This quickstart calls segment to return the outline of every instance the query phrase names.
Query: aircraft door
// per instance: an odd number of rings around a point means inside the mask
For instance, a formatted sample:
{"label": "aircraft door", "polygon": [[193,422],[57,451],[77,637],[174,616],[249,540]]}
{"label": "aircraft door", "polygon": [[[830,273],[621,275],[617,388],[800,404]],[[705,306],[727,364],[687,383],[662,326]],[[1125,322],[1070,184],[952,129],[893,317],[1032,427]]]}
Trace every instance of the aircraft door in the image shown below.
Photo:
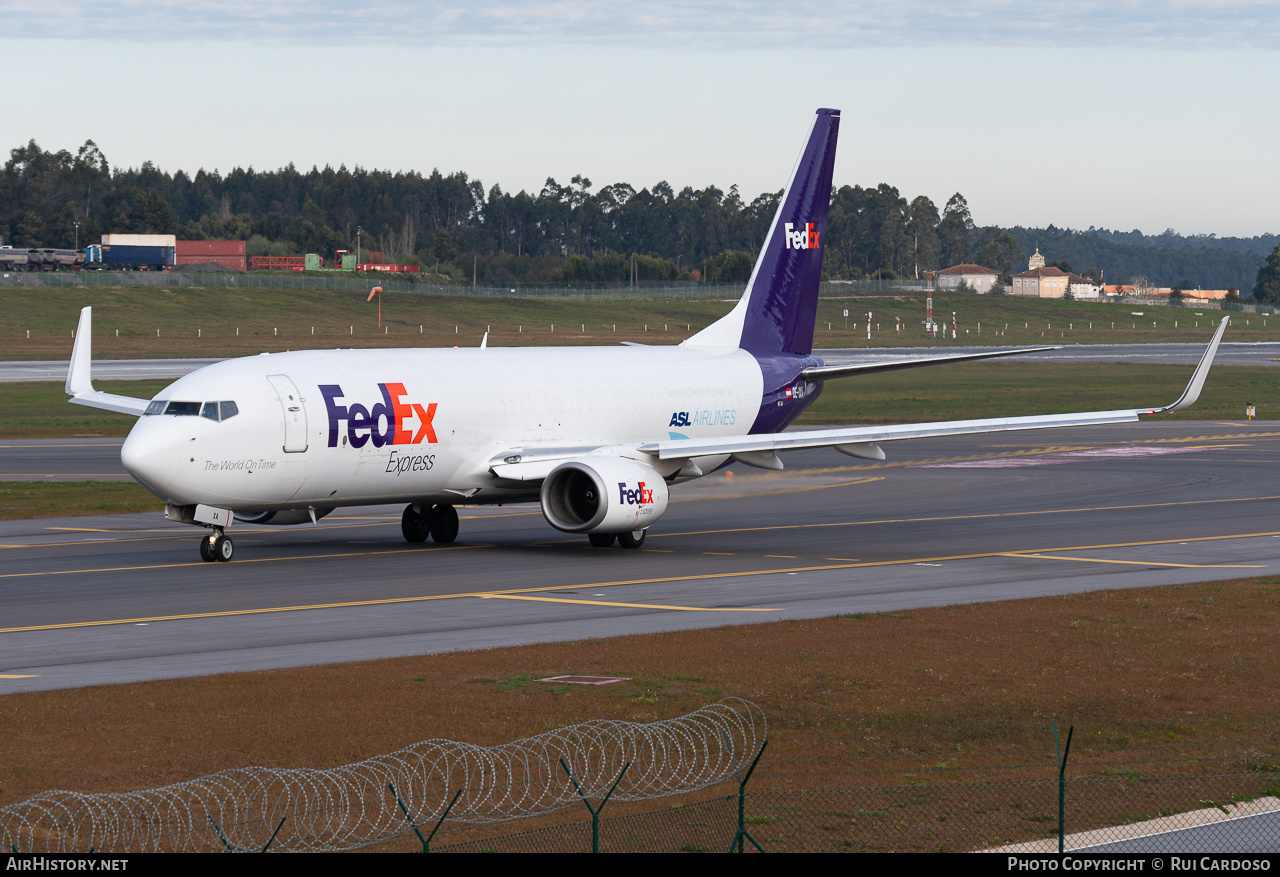
{"label": "aircraft door", "polygon": [[286,453],[299,453],[307,451],[308,442],[307,420],[304,401],[293,382],[287,375],[269,375],[268,380],[277,393],[282,409],[285,429],[283,449]]}

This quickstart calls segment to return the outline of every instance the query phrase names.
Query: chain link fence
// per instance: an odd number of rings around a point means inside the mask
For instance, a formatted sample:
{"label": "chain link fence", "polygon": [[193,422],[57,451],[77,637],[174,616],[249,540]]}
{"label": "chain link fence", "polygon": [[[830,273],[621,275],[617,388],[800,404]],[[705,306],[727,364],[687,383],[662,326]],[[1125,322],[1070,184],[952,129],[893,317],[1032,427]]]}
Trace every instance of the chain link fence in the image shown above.
{"label": "chain link fence", "polygon": [[[730,794],[674,808],[600,820],[599,852],[727,852],[738,849],[735,838],[740,826],[745,832],[743,851],[786,852],[950,852],[1057,853],[1059,848],[1058,782],[1046,781],[993,782],[793,792],[747,792],[741,825],[738,818],[738,795]],[[1175,776],[1094,776],[1068,781],[1062,828],[1063,851],[1280,853],[1280,799],[1274,778],[1254,770],[1229,773]],[[456,843],[445,836],[431,849],[452,852],[592,852],[592,829],[587,821]],[[1137,773],[1120,767],[1118,773]]]}
{"label": "chain link fence", "polygon": [[[123,287],[167,287],[314,290],[366,292],[374,285],[382,286],[383,291],[462,296],[589,300],[715,300],[740,298],[745,283],[649,282],[632,286],[625,283],[589,283],[503,286],[438,285],[429,282],[392,279],[374,275],[324,274],[256,272],[200,272],[170,271],[154,272],[68,271],[64,272],[8,272],[0,275],[0,287],[68,287],[72,288]],[[879,293],[919,294],[931,288],[927,282],[880,279],[855,281],[831,281],[820,284],[820,295]]]}

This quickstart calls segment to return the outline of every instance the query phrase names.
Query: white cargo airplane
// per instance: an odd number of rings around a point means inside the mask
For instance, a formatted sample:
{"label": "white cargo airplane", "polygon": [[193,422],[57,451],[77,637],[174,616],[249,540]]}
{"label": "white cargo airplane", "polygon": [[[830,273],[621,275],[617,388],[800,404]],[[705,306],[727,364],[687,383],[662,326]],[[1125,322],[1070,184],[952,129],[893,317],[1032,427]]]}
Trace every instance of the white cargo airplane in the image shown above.
{"label": "white cargo airplane", "polygon": [[668,487],[734,461],[781,470],[780,451],[828,446],[855,458],[885,459],[880,443],[910,438],[1125,422],[1186,407],[1196,401],[1228,321],[1224,317],[1183,395],[1172,405],[1156,408],[781,433],[818,396],[825,380],[872,372],[1030,352],[1021,350],[830,366],[811,352],[840,112],[819,109],[742,298],[728,315],[678,345],[560,348],[348,350],[275,353],[224,361],[186,375],[148,401],[96,392],[91,379],[91,308],[82,310],[66,384],[70,402],[140,416],[122,448],[122,463],[135,479],[165,502],[166,518],[210,529],[199,543],[203,560],[230,561],[235,547],[225,532],[235,519],[257,524],[313,523],[338,507],[403,502],[402,533],[409,542],[453,542],[459,530],[455,506],[539,501],[546,520],[560,531],[586,534],[594,546],[637,548],[668,506]]}

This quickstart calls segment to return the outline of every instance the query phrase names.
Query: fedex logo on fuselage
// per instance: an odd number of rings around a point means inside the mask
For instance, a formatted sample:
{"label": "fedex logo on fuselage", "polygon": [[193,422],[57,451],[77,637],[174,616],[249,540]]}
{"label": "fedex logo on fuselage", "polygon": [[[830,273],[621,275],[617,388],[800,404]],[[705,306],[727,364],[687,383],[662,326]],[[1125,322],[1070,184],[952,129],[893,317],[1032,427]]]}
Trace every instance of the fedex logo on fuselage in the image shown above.
{"label": "fedex logo on fuselage", "polygon": [[[325,400],[329,422],[328,447],[337,447],[342,422],[346,422],[346,439],[352,447],[361,448],[371,439],[374,447],[419,444],[425,439],[429,443],[438,443],[433,423],[438,403],[423,404],[401,401],[408,394],[402,383],[378,383],[382,401],[367,407],[359,403],[344,405],[339,402],[345,395],[340,385],[318,385]],[[409,424],[416,421],[416,429],[410,429]]]}
{"label": "fedex logo on fuselage", "polygon": [[653,494],[654,490],[645,488],[645,482],[638,482],[637,489],[630,489],[625,482],[619,482],[619,505],[648,505],[654,502]]}
{"label": "fedex logo on fuselage", "polygon": [[818,240],[821,232],[814,230],[814,225],[811,221],[802,229],[793,232],[793,223],[785,223],[784,228],[787,249],[820,249]]}

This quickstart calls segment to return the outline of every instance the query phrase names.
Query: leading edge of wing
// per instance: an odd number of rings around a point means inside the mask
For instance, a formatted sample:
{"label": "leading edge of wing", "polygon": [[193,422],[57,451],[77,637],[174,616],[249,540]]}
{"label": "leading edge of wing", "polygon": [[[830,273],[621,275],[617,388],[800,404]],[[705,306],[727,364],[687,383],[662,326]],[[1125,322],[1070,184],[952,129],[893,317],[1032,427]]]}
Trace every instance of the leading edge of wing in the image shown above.
{"label": "leading edge of wing", "polygon": [[1168,413],[1188,407],[1197,400],[1229,320],[1229,316],[1223,318],[1182,395],[1172,405],[1135,409],[936,422],[900,425],[840,428],[790,433],[780,433],[657,442],[640,445],[639,450],[664,460],[728,454],[754,453],[847,445],[865,445],[878,442],[979,433],[1107,424],[1138,421],[1140,415]]}
{"label": "leading edge of wing", "polygon": [[1059,346],[1045,346],[1041,347],[936,356],[923,356],[911,359],[893,360],[807,368],[802,371],[802,377],[811,382],[818,382],[830,379],[855,375],[936,365],[940,364],[996,358],[1057,350]]}

